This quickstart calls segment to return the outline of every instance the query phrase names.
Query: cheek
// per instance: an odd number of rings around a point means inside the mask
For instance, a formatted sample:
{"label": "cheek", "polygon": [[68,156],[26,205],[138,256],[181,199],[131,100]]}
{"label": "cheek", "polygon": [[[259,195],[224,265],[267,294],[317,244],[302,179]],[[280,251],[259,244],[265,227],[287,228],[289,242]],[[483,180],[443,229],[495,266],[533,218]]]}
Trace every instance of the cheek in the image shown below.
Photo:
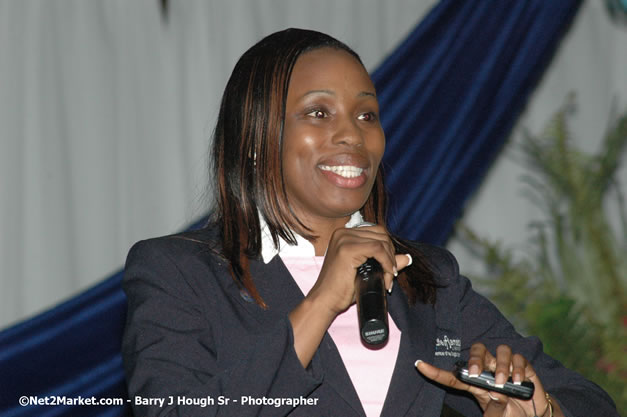
{"label": "cheek", "polygon": [[310,166],[316,155],[317,143],[316,136],[306,129],[286,129],[283,150],[283,163],[286,171],[294,171],[304,169],[310,169]]}
{"label": "cheek", "polygon": [[312,151],[308,145],[308,141],[303,138],[297,141],[293,136],[284,142],[283,156],[282,160],[284,179],[287,187],[293,192],[299,189],[306,187],[306,183],[311,180],[312,158]]}
{"label": "cheek", "polygon": [[367,143],[369,144],[368,149],[369,153],[373,156],[373,160],[377,161],[377,165],[381,161],[384,154],[386,142],[385,144],[385,138],[382,130],[379,132],[377,132],[371,136],[373,136]]}
{"label": "cheek", "polygon": [[284,166],[284,172],[286,183],[295,182],[302,183],[306,181],[307,164],[303,157],[297,154],[291,153],[283,160]]}

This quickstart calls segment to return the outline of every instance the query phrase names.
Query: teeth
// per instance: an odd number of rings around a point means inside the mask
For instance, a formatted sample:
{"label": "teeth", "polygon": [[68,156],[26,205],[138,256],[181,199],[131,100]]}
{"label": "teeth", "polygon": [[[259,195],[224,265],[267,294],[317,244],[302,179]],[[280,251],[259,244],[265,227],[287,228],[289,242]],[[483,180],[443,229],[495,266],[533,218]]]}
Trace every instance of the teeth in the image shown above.
{"label": "teeth", "polygon": [[361,175],[364,169],[359,167],[351,166],[331,166],[319,165],[319,168],[326,171],[330,171],[336,174],[346,178],[353,178],[357,177]]}

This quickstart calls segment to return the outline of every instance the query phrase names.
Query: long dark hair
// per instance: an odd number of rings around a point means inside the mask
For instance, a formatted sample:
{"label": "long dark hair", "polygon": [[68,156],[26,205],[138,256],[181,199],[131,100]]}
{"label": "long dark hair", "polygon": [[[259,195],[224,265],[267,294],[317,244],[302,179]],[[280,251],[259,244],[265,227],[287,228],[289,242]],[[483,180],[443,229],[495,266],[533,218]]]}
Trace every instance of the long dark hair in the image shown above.
{"label": "long dark hair", "polygon": [[[299,56],[309,51],[325,47],[346,51],[362,63],[360,57],[348,46],[328,35],[316,31],[297,29],[288,29],[268,35],[245,52],[237,62],[225,89],[214,134],[212,154],[215,185],[218,196],[218,206],[213,219],[220,229],[221,253],[228,260],[233,278],[263,308],[267,307],[256,288],[249,270],[249,259],[259,257],[261,250],[261,233],[258,212],[264,217],[275,245],[278,246],[279,237],[292,244],[297,243],[292,230],[299,230],[305,238],[313,238],[308,229],[293,213],[288,202],[281,164],[283,133],[288,86],[294,65]],[[393,239],[398,250],[412,253],[414,260],[411,270],[416,272],[414,280],[405,273],[399,276],[399,282],[413,304],[417,299],[433,302],[435,291],[428,265],[418,252],[403,244],[397,239]],[[379,169],[370,195],[361,211],[366,221],[385,225],[386,199],[382,173]]]}

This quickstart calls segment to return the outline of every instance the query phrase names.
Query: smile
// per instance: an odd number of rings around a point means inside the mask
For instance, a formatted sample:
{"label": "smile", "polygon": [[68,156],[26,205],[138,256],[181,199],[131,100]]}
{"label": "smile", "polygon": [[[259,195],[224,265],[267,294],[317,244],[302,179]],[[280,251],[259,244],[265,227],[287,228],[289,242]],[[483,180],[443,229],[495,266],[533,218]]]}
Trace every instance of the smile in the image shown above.
{"label": "smile", "polygon": [[318,165],[319,168],[324,171],[329,171],[335,174],[345,178],[354,178],[358,177],[363,174],[364,169],[354,166],[336,166]]}

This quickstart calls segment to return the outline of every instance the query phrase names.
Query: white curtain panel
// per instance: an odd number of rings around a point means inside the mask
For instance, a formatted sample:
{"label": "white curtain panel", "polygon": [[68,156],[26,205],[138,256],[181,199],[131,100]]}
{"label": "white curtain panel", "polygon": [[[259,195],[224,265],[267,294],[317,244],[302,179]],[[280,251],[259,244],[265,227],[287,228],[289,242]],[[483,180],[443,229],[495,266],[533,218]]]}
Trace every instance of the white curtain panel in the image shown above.
{"label": "white curtain panel", "polygon": [[317,0],[170,0],[167,22],[162,19],[159,0],[0,0],[0,329],[46,309],[96,283],[121,267],[132,243],[143,238],[177,232],[208,211],[207,151],[223,88],[237,59],[247,48],[266,34],[291,26],[325,31],[348,43],[360,53],[371,70],[413,29],[436,0]]}
{"label": "white curtain panel", "polygon": [[[317,0],[171,0],[167,22],[162,19],[158,0],[0,0],[0,329],[38,313],[102,280],[122,266],[129,247],[139,239],[176,232],[206,213],[212,191],[207,189],[207,152],[222,90],[237,58],[260,37],[287,27],[305,27],[330,33],[357,49],[369,69],[374,69],[435,4],[435,0]],[[574,131],[582,145],[594,150],[607,123],[609,109],[615,97],[624,109],[627,98],[627,29],[611,24],[600,0],[585,2],[550,68],[531,99],[519,124],[537,132],[570,90],[578,92],[580,107]],[[521,196],[521,167],[510,160],[508,147],[467,209],[466,221],[486,234],[513,243],[524,241],[527,222],[539,215]],[[462,270],[480,266],[452,242],[451,246],[460,257]]]}

